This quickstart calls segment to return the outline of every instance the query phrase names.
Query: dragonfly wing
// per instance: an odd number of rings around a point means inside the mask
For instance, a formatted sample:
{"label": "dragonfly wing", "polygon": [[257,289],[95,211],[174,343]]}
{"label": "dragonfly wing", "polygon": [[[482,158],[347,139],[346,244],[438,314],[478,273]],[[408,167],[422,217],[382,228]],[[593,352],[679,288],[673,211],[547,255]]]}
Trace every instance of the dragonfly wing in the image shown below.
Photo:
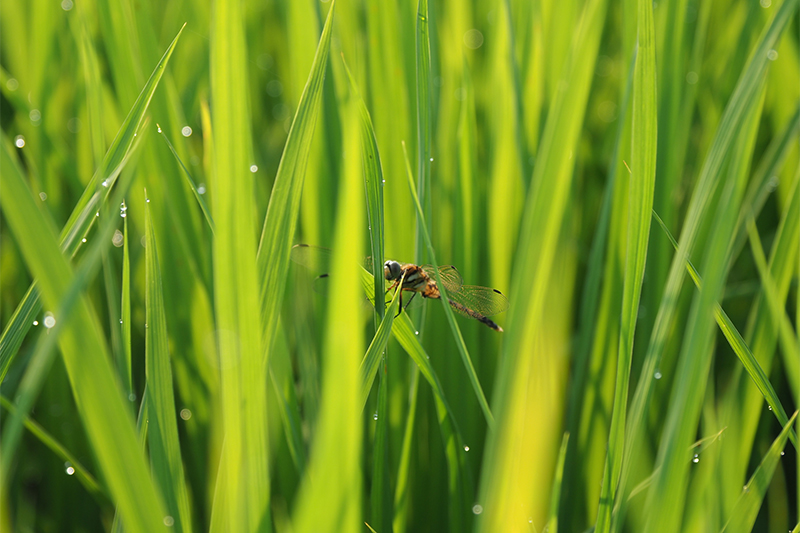
{"label": "dragonfly wing", "polygon": [[[448,292],[456,292],[460,290],[463,284],[462,278],[455,266],[449,265],[439,266],[439,276],[445,288]],[[436,279],[434,272],[435,268],[431,265],[423,265],[422,267],[432,280]]]}
{"label": "dragonfly wing", "polygon": [[[463,285],[460,291],[448,293],[448,297],[452,300],[461,304],[467,308],[480,314],[487,317],[501,313],[507,310],[509,306],[507,297],[495,289],[477,286]],[[461,313],[470,316],[467,312]],[[461,312],[461,311],[453,307],[456,311]]]}

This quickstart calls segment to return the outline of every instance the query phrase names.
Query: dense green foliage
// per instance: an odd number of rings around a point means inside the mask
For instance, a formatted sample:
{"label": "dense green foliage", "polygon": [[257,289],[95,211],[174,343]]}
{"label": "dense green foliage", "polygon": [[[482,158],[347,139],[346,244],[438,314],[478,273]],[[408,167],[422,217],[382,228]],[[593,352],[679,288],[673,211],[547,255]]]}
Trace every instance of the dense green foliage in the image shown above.
{"label": "dense green foliage", "polygon": [[[545,531],[798,531],[800,500],[796,411],[800,402],[800,33],[797,0],[562,1],[490,0],[209,2],[12,0],[0,3],[0,531]],[[398,312],[411,293],[384,293],[383,259],[457,267],[466,283],[494,287],[509,297],[509,312],[493,317],[504,333],[456,315],[444,299]],[[428,270],[443,288],[445,280],[435,266]]]}

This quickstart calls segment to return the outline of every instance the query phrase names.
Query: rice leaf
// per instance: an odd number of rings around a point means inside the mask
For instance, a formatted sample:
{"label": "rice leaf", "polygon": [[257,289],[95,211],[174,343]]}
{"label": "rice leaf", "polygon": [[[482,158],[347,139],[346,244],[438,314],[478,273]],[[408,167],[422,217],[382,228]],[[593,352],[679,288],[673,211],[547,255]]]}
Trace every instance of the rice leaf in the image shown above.
{"label": "rice leaf", "polygon": [[155,232],[150,211],[150,199],[146,198],[145,208],[146,270],[146,333],[145,366],[148,391],[149,451],[154,476],[161,489],[167,511],[173,519],[173,526],[176,531],[192,531],[190,510],[179,441],[171,365],[168,343],[167,325],[163,299],[161,272],[157,251]]}

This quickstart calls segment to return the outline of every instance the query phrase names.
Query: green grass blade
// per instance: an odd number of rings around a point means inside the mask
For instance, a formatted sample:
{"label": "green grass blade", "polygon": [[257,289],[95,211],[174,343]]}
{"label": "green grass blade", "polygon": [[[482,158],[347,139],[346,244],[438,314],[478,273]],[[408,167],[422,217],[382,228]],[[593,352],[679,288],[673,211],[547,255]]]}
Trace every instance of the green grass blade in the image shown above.
{"label": "green grass blade", "polygon": [[[430,81],[431,77],[429,19],[428,4],[427,0],[419,0],[417,6],[416,29],[416,86],[417,130],[417,186],[423,207],[422,211],[426,219],[431,220],[431,106]],[[415,246],[415,260],[419,263],[429,262],[423,260],[424,240],[422,224],[418,217],[417,222]]]}
{"label": "green grass blade", "polygon": [[[786,425],[788,417],[772,384],[756,358],[733,323],[720,305],[716,304],[714,314],[719,327],[750,377],[759,389],[781,425]],[[687,259],[686,266],[688,273],[697,287],[701,287],[702,279],[691,261]],[[652,212],[654,217],[676,250],[678,249],[678,244],[656,212]],[[797,440],[793,429],[790,433],[790,438],[797,447]]]}
{"label": "green grass blade", "polygon": [[[525,523],[532,519],[535,528],[547,521],[547,507],[550,497],[549,487],[527,482],[544,468],[549,471],[556,459],[558,440],[553,435],[561,435],[561,416],[554,413],[562,408],[554,405],[554,391],[543,384],[561,381],[559,366],[552,364],[551,354],[537,348],[547,331],[544,327],[545,299],[551,287],[553,269],[558,252],[559,237],[567,210],[568,194],[572,185],[574,163],[569,159],[577,150],[606,14],[606,0],[591,0],[584,5],[580,21],[572,35],[572,48],[560,79],[551,81],[566,89],[556,91],[549,110],[524,208],[518,248],[513,269],[510,295],[512,302],[507,323],[509,324],[494,388],[493,408],[498,418],[494,433],[489,436],[482,469],[483,473],[479,500],[484,510],[479,523],[479,531],[500,531],[508,522]],[[532,460],[522,466],[517,461],[518,451],[529,444],[523,440],[527,431],[551,437],[536,442],[536,448],[526,455]],[[531,413],[528,407],[532,405],[550,405],[548,412]],[[524,419],[524,431],[520,426]]]}
{"label": "green grass blade", "polygon": [[797,417],[796,411],[790,420],[785,424],[782,431],[774,441],[745,486],[741,495],[735,505],[733,512],[722,531],[729,533],[747,532],[752,531],[760,509],[776,468],[782,456],[792,425]]}
{"label": "green grass blade", "polygon": [[[107,197],[117,176],[129,159],[137,139],[137,134],[141,129],[150,102],[183,30],[183,27],[173,40],[157,65],[119,129],[116,137],[107,151],[102,163],[85,189],[61,233],[60,242],[62,248],[68,256],[73,256],[82,239],[95,220],[94,214],[99,206],[101,189]],[[37,303],[38,292],[33,286],[26,295],[0,338],[0,381],[4,377],[10,363],[32,323],[32,319],[40,309]]]}
{"label": "green grass blade", "polygon": [[[798,379],[800,379],[800,369],[797,365],[800,361],[800,347],[797,336],[793,330],[790,319],[784,309],[784,304],[779,296],[779,292],[771,276],[768,264],[756,229],[754,220],[750,219],[747,224],[753,254],[762,285],[762,290],[773,321],[777,324],[778,336],[786,364],[787,377],[794,393],[795,398],[799,397]],[[794,210],[790,209],[785,213],[786,217],[797,217],[799,212],[795,203]],[[797,197],[798,182],[796,178],[794,187],[795,193],[791,197]],[[797,445],[796,440],[792,441]]]}
{"label": "green grass blade", "polygon": [[355,105],[347,104],[344,115],[344,149],[349,156],[344,161],[344,172],[338,200],[331,279],[323,356],[322,396],[318,421],[307,471],[299,495],[293,518],[294,532],[329,531],[357,531],[363,521],[360,503],[362,495],[361,471],[363,422],[360,415],[358,358],[363,351],[363,337],[358,328],[351,327],[359,312],[361,292],[353,289],[352,281],[357,258],[361,257],[361,247],[364,225],[363,177],[360,157],[356,155],[360,145],[360,129]]}
{"label": "green grass blade", "polygon": [[[360,405],[363,410],[370,392],[377,371],[383,358],[384,360],[386,347],[389,339],[393,323],[399,307],[399,297],[400,291],[395,291],[393,298],[362,360],[359,373],[360,375]],[[379,303],[375,308],[382,307]],[[384,300],[380,294],[380,301]]]}
{"label": "green grass blade", "polygon": [[292,363],[284,334],[277,339],[276,349],[270,358],[269,365],[270,378],[277,397],[281,419],[283,423],[290,454],[298,472],[304,472],[306,463],[306,456],[302,433],[302,420],[296,394],[294,378],[292,374]]}
{"label": "green grass blade", "polygon": [[[100,504],[108,504],[108,496],[97,481],[72,453],[40,425],[29,417],[25,416],[23,420],[24,426],[43,444],[65,462],[65,466],[68,475],[75,475],[78,480],[92,497]],[[16,416],[17,409],[9,400],[4,397],[0,396],[0,405],[8,411],[12,416]]]}
{"label": "green grass blade", "polygon": [[411,453],[414,436],[414,428],[416,417],[419,382],[419,370],[415,367],[411,372],[409,387],[409,404],[406,418],[395,487],[394,507],[395,513],[392,525],[394,533],[402,533],[406,531],[409,517],[411,492],[413,486],[409,479],[411,471]]}
{"label": "green grass blade", "polygon": [[128,222],[126,216],[123,225],[123,259],[122,280],[121,303],[121,338],[124,355],[124,359],[121,363],[122,367],[118,369],[123,377],[123,383],[127,391],[129,399],[134,393],[132,375],[131,319],[130,283],[130,249],[128,243]]}
{"label": "green grass blade", "polygon": [[391,531],[394,514],[393,509],[393,495],[390,476],[388,431],[389,427],[389,413],[387,403],[387,391],[389,383],[385,370],[381,375],[378,387],[378,404],[375,421],[376,425],[375,436],[373,444],[373,461],[370,523],[380,531]]}
{"label": "green grass blade", "polygon": [[[58,340],[60,348],[71,383],[76,384],[73,393],[90,442],[112,498],[119,507],[124,523],[133,531],[164,531],[163,514],[157,493],[142,453],[138,446],[132,420],[112,368],[107,345],[100,333],[102,329],[93,314],[86,298],[81,298],[70,315],[56,318],[67,322]],[[28,266],[38,282],[46,308],[57,309],[67,293],[73,276],[72,270],[58,246],[55,228],[40,213],[31,193],[19,172],[8,170],[16,168],[8,151],[8,144],[3,141],[2,156],[3,178],[0,182],[0,199],[9,226],[15,234]]]}
{"label": "green grass blade", "polygon": [[417,212],[418,221],[422,236],[425,242],[430,262],[433,266],[438,287],[441,293],[441,301],[454,338],[475,394],[490,430],[494,425],[494,418],[484,394],[462,335],[449,304],[445,287],[441,281],[433,247],[422,207],[414,185],[410,167],[406,158],[407,175],[410,190]]}
{"label": "green grass blade", "polygon": [[213,234],[215,228],[213,219],[204,199],[200,192],[199,192],[192,176],[166,135],[166,133],[162,131],[161,126],[157,124],[158,132],[163,138],[174,157],[183,171],[188,184],[192,191],[202,211],[206,221]]}
{"label": "green grass blade", "polygon": [[361,152],[364,171],[368,225],[370,240],[370,256],[377,259],[372,262],[372,271],[374,282],[374,293],[373,300],[376,304],[377,320],[383,319],[385,311],[384,306],[376,302],[383,302],[383,297],[385,290],[385,281],[383,275],[384,242],[383,171],[376,138],[370,115],[357,87],[356,82],[342,56],[345,68],[350,84],[350,89],[356,99],[359,111],[361,131]]}
{"label": "green grass blade", "polygon": [[[331,31],[335,2],[332,2],[320,40],[309,77],[294,118],[274,183],[258,249],[258,260],[260,279],[264,280],[262,298],[264,308],[265,348],[270,348],[285,288],[285,281],[289,265],[289,255],[296,227],[303,182],[315,126],[318,117],[323,85],[330,47]],[[215,137],[221,134],[215,127]]]}
{"label": "green grass blade", "polygon": [[550,503],[550,516],[548,522],[547,532],[558,533],[558,518],[560,507],[560,497],[562,481],[563,481],[564,467],[567,453],[569,438],[569,433],[564,433],[555,471],[555,478],[552,485],[553,493],[553,497]]}
{"label": "green grass blade", "polygon": [[[32,360],[27,366],[21,383],[16,393],[16,411],[4,428],[2,443],[3,455],[0,470],[5,480],[19,442],[23,419],[32,409],[39,394],[44,380],[47,376],[57,352],[55,350],[59,334],[65,323],[56,321],[55,326],[45,335],[39,337]],[[69,316],[79,302],[80,296],[92,279],[111,238],[111,233],[119,221],[108,210],[104,213],[99,230],[88,246],[89,250],[83,258],[78,271],[66,290],[65,294],[53,316]],[[127,172],[119,184],[115,193],[114,204],[120,201],[129,187],[133,173]],[[21,172],[5,149],[2,154],[10,157],[3,159],[3,166],[21,176]]]}
{"label": "green grass blade", "polygon": [[607,454],[599,505],[596,529],[600,532],[607,532],[611,527],[611,514],[616,501],[625,444],[625,429],[634,335],[639,311],[642,284],[647,256],[655,181],[658,122],[657,117],[655,38],[652,4],[644,0],[638,0],[637,5],[638,35],[633,85],[632,135],[632,176],[629,183],[628,226],[620,329],[614,399]]}
{"label": "green grass blade", "polygon": [[154,476],[161,489],[167,511],[173,518],[175,531],[192,531],[188,497],[179,442],[170,356],[168,342],[166,315],[164,307],[160,264],[158,259],[156,240],[150,209],[150,198],[145,203],[146,275],[146,378],[149,392],[147,400],[149,409],[149,449]]}
{"label": "green grass blade", "polygon": [[211,27],[211,82],[213,135],[211,189],[214,195],[213,214],[216,226],[213,251],[215,313],[218,332],[221,423],[225,444],[219,460],[219,471],[213,504],[211,531],[267,531],[271,530],[268,440],[267,386],[268,366],[264,355],[262,309],[259,298],[264,277],[259,275],[255,243],[256,206],[253,197],[254,177],[250,171],[252,143],[245,40],[245,12],[242,2],[214,3]]}
{"label": "green grass blade", "polygon": [[[695,437],[701,414],[712,358],[713,331],[712,319],[715,306],[720,297],[729,268],[735,225],[750,170],[750,159],[758,130],[758,121],[761,115],[764,91],[763,81],[753,100],[744,105],[746,112],[731,153],[727,178],[718,199],[703,259],[706,278],[692,304],[675,371],[675,385],[669,398],[669,404],[656,461],[656,470],[646,503],[648,530],[668,532],[680,530],[683,511],[686,505],[690,463],[686,461],[685,450]],[[635,448],[636,432],[626,444],[626,450]],[[631,423],[644,425],[644,420],[632,418]],[[649,375],[643,375],[643,380],[654,381]]]}

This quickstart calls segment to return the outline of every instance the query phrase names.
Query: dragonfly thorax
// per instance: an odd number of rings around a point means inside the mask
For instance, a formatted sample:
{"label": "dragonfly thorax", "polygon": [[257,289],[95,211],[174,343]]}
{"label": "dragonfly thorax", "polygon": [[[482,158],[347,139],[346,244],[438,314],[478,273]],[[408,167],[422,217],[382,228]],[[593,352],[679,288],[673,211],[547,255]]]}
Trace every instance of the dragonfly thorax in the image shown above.
{"label": "dragonfly thorax", "polygon": [[387,260],[384,264],[384,275],[386,280],[394,280],[400,277],[402,273],[402,266],[396,261],[391,260]]}

